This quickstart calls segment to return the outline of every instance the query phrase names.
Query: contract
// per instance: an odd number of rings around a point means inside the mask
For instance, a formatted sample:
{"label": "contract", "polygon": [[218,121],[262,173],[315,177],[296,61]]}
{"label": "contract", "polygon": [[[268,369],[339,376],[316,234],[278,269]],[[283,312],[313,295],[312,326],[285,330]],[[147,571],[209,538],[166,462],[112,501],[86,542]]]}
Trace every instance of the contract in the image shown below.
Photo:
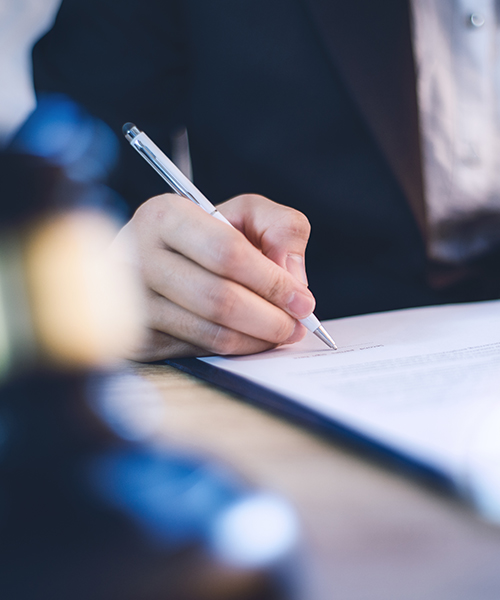
{"label": "contract", "polygon": [[322,324],[335,337],[339,350],[329,351],[314,336],[309,335],[301,342],[256,355],[240,357],[210,357],[196,360],[244,379],[250,385],[256,384],[333,422],[341,424],[353,432],[404,456],[411,457],[441,472],[454,481],[459,488],[492,516],[500,518],[500,301],[409,309],[327,321]]}

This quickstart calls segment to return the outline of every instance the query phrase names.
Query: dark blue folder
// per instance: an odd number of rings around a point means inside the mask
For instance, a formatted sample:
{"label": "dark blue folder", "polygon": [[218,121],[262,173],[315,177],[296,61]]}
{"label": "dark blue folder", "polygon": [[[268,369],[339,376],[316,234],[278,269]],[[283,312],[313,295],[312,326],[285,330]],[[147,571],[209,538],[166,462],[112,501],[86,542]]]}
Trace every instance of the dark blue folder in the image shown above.
{"label": "dark blue folder", "polygon": [[376,460],[426,484],[454,494],[459,492],[457,484],[448,474],[437,468],[389,445],[385,444],[354,428],[338,420],[307,407],[288,397],[240,376],[195,358],[169,359],[165,363],[196,377],[238,395],[244,400],[254,405],[286,418],[294,423],[301,425],[326,436],[370,460]]}

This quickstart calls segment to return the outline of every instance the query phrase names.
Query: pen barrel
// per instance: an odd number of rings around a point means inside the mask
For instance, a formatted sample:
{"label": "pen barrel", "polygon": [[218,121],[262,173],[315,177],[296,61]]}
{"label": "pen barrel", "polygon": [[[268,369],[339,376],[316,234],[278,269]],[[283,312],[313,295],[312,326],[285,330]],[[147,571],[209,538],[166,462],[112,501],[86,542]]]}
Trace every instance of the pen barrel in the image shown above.
{"label": "pen barrel", "polygon": [[163,152],[144,132],[141,132],[130,141],[131,144],[151,165],[173,189],[177,193],[185,197],[197,204],[207,213],[216,215],[216,208]]}
{"label": "pen barrel", "polygon": [[[207,213],[228,225],[233,226],[216,208],[146,134],[131,123],[125,123],[123,130],[125,136],[130,143],[168,184],[178,194],[185,197],[201,207]],[[335,343],[321,326],[320,321],[312,314],[299,321],[310,331],[314,333],[331,348],[336,349]]]}
{"label": "pen barrel", "polygon": [[320,321],[317,318],[312,312],[309,316],[303,319],[300,319],[300,323],[305,326],[308,330],[314,333],[321,325]]}

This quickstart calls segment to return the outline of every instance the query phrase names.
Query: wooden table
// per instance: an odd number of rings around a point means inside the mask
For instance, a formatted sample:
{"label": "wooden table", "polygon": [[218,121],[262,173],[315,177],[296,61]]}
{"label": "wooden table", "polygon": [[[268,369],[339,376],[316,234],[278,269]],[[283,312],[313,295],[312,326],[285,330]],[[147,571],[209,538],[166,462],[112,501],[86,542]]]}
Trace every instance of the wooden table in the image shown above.
{"label": "wooden table", "polygon": [[166,366],[156,365],[133,365],[133,370],[154,384],[159,389],[166,406],[166,417],[162,425],[162,434],[171,442],[197,450],[228,463],[258,485],[283,494],[294,505],[302,523],[307,572],[305,600],[500,600],[500,529],[483,522],[466,507],[447,495],[428,488],[382,465],[371,462],[328,439],[247,404],[242,400]]}

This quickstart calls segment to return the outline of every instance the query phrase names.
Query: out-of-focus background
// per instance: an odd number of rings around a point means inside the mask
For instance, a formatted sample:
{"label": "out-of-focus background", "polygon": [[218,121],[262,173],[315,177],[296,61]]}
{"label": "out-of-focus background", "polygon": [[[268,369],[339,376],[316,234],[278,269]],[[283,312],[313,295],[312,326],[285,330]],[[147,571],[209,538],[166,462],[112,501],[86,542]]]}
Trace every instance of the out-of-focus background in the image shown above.
{"label": "out-of-focus background", "polygon": [[[105,183],[114,161],[117,143],[114,133],[67,98],[59,96],[42,97],[35,112],[27,48],[49,23],[39,16],[40,1],[0,0],[0,67],[10,55],[12,34],[27,38],[25,46],[2,71],[0,99],[4,145],[12,144],[0,157],[0,597],[4,600],[174,600],[298,599],[303,600],[497,600],[500,595],[500,532],[452,495],[305,428],[247,404],[243,400],[164,365],[139,365],[120,360],[121,350],[136,337],[141,311],[134,271],[121,272],[108,260],[107,249],[127,213],[119,196]],[[179,136],[179,149],[185,148],[185,137]],[[57,10],[56,1],[46,15]]]}

